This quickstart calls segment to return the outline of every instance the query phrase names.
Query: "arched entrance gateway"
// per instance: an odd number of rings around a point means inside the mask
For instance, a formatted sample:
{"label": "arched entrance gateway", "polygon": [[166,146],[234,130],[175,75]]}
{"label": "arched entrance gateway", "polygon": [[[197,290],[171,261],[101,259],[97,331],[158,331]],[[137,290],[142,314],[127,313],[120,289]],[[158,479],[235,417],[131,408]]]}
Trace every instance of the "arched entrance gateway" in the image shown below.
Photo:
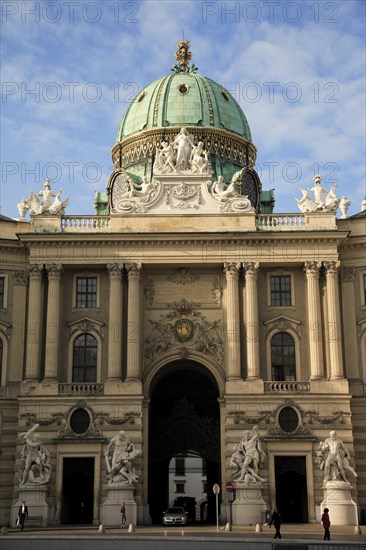
{"label": "arched entrance gateway", "polygon": [[[153,523],[160,523],[163,511],[170,505],[169,490],[169,463],[173,457],[184,457],[195,455],[202,458],[207,478],[207,511],[204,515],[205,522],[215,522],[215,504],[212,486],[220,481],[220,449],[219,394],[217,384],[210,372],[204,366],[192,361],[183,360],[174,362],[159,370],[151,386],[150,397],[149,428],[149,479],[148,494],[150,514]],[[192,498],[188,486],[184,496],[187,500]]]}

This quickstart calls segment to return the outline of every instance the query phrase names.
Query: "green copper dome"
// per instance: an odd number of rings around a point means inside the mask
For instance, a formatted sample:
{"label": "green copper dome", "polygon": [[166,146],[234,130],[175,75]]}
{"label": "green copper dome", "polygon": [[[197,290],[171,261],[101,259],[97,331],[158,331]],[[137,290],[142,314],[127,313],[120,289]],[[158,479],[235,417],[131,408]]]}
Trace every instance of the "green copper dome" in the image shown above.
{"label": "green copper dome", "polygon": [[137,95],[128,108],[125,113],[118,131],[117,142],[122,142],[127,138],[140,132],[162,128],[189,126],[215,128],[234,133],[251,142],[251,132],[246,118],[240,106],[230,93],[219,84],[208,78],[195,73],[185,72],[179,72],[164,77],[148,85]]}

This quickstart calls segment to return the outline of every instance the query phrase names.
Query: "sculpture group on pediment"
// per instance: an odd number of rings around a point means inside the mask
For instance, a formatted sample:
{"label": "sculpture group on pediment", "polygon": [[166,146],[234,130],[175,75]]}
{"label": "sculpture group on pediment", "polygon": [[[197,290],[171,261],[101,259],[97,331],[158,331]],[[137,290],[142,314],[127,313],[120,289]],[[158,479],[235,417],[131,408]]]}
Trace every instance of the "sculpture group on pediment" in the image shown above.
{"label": "sculpture group on pediment", "polygon": [[189,133],[187,129],[183,127],[170,144],[166,141],[162,141],[156,149],[156,153],[154,165],[154,174],[183,173],[205,173],[209,172],[209,164],[208,153],[204,150],[202,141],[199,141],[197,145],[194,144],[193,136]]}
{"label": "sculpture group on pediment", "polygon": [[129,439],[125,431],[121,430],[116,436],[111,439],[105,452],[105,458],[108,476],[109,478],[109,485],[114,485],[118,484],[127,485],[135,485],[140,480],[136,474],[134,464],[135,459],[142,454]]}
{"label": "sculpture group on pediment", "polygon": [[[345,196],[340,199],[337,196],[335,191],[338,184],[334,183],[328,192],[322,185],[322,179],[320,175],[316,175],[314,178],[314,186],[310,189],[300,188],[302,195],[301,199],[296,199],[298,206],[303,213],[320,211],[325,212],[336,212],[339,206],[341,206],[342,213],[342,217],[347,217],[347,212],[350,202]],[[314,196],[312,199],[310,193],[312,192]]]}
{"label": "sculpture group on pediment", "polygon": [[[49,214],[54,215],[63,215],[66,207],[70,201],[70,196],[64,201],[61,200],[62,188],[55,194],[51,188],[50,182],[47,178],[42,189],[38,194],[38,196],[30,189],[30,195],[28,199],[22,199],[17,205],[17,207],[21,217],[19,221],[25,221],[25,216],[28,211],[33,215]],[[37,197],[42,196],[42,201]]]}
{"label": "sculpture group on pediment", "polygon": [[259,475],[259,465],[265,461],[266,455],[262,447],[258,432],[258,426],[254,426],[251,431],[245,431],[241,440],[238,444],[234,445],[232,456],[231,456],[229,465],[233,470],[233,477],[234,481],[241,482],[248,484],[256,484],[267,481]]}
{"label": "sculpture group on pediment", "polygon": [[335,481],[342,481],[346,483],[349,483],[346,477],[346,471],[350,472],[357,478],[357,474],[350,464],[350,454],[343,442],[341,438],[338,437],[335,431],[331,431],[329,437],[324,441],[319,443],[319,448],[316,454],[315,462],[324,473],[323,483]]}
{"label": "sculpture group on pediment", "polygon": [[227,212],[231,211],[246,212],[252,212],[254,209],[247,195],[241,195],[237,190],[237,181],[233,179],[228,185],[225,182],[224,178],[221,174],[211,187],[211,196],[220,203],[218,210]]}
{"label": "sculpture group on pediment", "polygon": [[20,438],[23,442],[20,457],[19,481],[21,486],[26,485],[39,485],[47,483],[50,479],[52,468],[50,464],[50,453],[40,440],[39,434],[34,432],[38,429],[39,424],[36,424],[26,432],[20,434]]}
{"label": "sculpture group on pediment", "polygon": [[134,181],[124,170],[118,174],[113,183],[112,194],[113,211],[117,212],[121,211],[126,212],[144,212],[157,196],[159,192],[159,185],[153,181],[149,182],[146,176],[143,176],[141,183]]}

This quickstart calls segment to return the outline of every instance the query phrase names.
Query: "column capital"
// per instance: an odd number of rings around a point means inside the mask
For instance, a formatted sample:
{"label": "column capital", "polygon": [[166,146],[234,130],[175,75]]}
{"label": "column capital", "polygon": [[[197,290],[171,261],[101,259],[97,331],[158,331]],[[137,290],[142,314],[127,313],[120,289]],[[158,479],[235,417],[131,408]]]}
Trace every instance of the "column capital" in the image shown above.
{"label": "column capital", "polygon": [[139,277],[142,271],[142,263],[128,263],[124,265],[127,271],[128,277],[130,279]]}
{"label": "column capital", "polygon": [[355,271],[356,273],[355,267],[343,267],[340,269],[340,273],[342,282],[354,282],[355,276]]}
{"label": "column capital", "polygon": [[245,276],[257,276],[257,274],[259,267],[259,262],[243,262],[243,268],[245,272]]}
{"label": "column capital", "polygon": [[48,273],[48,279],[53,279],[58,280],[61,278],[63,266],[62,264],[45,264],[45,267]]}
{"label": "column capital", "polygon": [[323,262],[324,267],[326,271],[326,273],[330,273],[337,274],[339,270],[340,264],[342,263],[338,260],[334,261],[329,261]]}
{"label": "column capital", "polygon": [[13,284],[16,285],[26,285],[28,277],[28,274],[26,270],[15,270],[12,272],[13,278]]}
{"label": "column capital", "polygon": [[119,279],[121,278],[121,274],[124,266],[123,264],[119,264],[115,263],[116,264],[107,264],[107,268],[109,275],[110,279]]}
{"label": "column capital", "polygon": [[44,268],[43,264],[32,264],[27,268],[28,278],[31,279],[36,280],[40,280],[42,276],[43,268]]}
{"label": "column capital", "polygon": [[239,272],[241,265],[240,263],[231,262],[227,262],[225,263],[224,264],[224,272],[227,280],[228,279],[237,279],[239,274]]}
{"label": "column capital", "polygon": [[322,263],[321,262],[311,261],[305,261],[304,264],[304,270],[306,274],[307,278],[309,276],[319,276],[319,272],[322,265]]}

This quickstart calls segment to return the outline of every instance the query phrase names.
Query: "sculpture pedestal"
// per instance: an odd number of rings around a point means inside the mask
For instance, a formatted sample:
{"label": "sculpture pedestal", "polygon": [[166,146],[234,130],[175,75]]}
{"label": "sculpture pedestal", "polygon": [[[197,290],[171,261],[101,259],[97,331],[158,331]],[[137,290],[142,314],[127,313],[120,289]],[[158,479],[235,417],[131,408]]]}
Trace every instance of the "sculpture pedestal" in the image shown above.
{"label": "sculpture pedestal", "polygon": [[325,507],[329,508],[329,514],[332,525],[358,525],[358,515],[356,503],[352,500],[351,491],[352,486],[348,483],[343,481],[329,481],[324,484],[324,498],[320,505],[322,514]]}
{"label": "sculpture pedestal", "polygon": [[126,529],[130,523],[136,525],[137,521],[137,505],[134,499],[134,489],[133,485],[119,484],[108,485],[107,493],[107,497],[104,503],[100,507],[100,520],[103,525],[110,526],[120,526],[121,522],[120,511],[121,502],[125,502],[126,512]]}
{"label": "sculpture pedestal", "polygon": [[[34,486],[36,485],[25,485],[19,487],[19,494],[17,503],[11,507],[11,515],[10,522],[12,527],[16,527],[16,521],[18,514],[18,510],[24,500],[28,508],[29,517],[42,517],[41,523],[42,527],[49,525],[53,521],[53,517],[51,517],[51,512],[53,512],[53,508],[47,502],[48,487],[44,485]],[[25,520],[25,528],[27,521],[27,517]]]}
{"label": "sculpture pedestal", "polygon": [[234,484],[236,491],[236,495],[235,500],[232,505],[232,525],[255,524],[262,522],[262,512],[266,511],[268,507],[262,496],[262,486],[261,482],[248,484],[244,483],[236,482]]}

